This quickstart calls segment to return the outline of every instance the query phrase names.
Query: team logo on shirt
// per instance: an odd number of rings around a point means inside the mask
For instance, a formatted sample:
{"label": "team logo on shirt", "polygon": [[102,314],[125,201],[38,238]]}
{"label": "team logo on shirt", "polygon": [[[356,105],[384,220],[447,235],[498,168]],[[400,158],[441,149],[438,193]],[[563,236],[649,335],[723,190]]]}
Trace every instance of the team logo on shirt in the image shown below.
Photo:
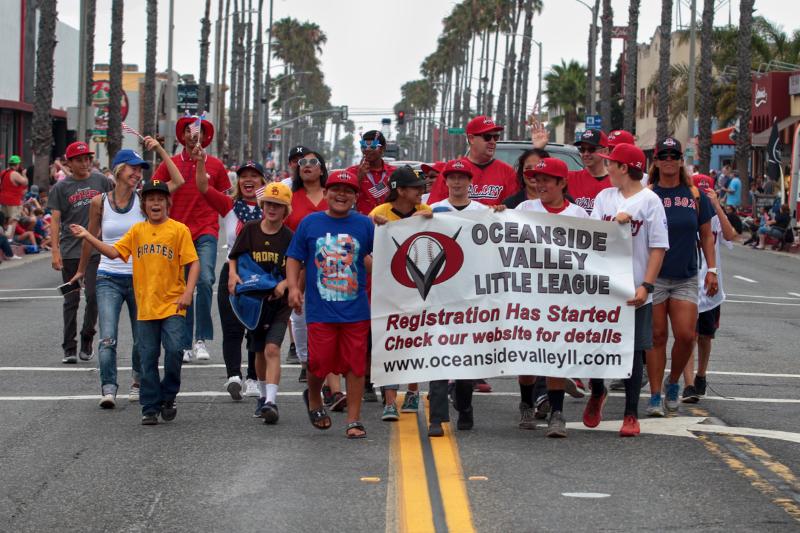
{"label": "team logo on shirt", "polygon": [[396,281],[405,287],[418,289],[422,299],[426,300],[428,294],[433,286],[445,282],[454,276],[460,269],[464,261],[464,252],[456,241],[461,230],[459,229],[452,237],[436,232],[422,232],[411,235],[401,244],[394,240],[397,249],[391,261],[391,272]]}

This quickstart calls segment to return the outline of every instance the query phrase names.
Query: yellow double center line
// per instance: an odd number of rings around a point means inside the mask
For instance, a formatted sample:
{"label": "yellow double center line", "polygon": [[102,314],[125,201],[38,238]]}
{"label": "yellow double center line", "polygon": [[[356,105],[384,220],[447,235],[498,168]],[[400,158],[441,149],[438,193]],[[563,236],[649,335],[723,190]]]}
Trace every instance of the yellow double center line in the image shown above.
{"label": "yellow double center line", "polygon": [[[393,429],[392,448],[393,469],[396,486],[394,493],[396,529],[401,532],[436,532],[445,531],[469,533],[475,531],[456,440],[448,424],[444,424],[445,432],[443,437],[428,439],[427,434],[427,400],[417,416],[403,415]],[[387,530],[393,526],[387,523]]]}

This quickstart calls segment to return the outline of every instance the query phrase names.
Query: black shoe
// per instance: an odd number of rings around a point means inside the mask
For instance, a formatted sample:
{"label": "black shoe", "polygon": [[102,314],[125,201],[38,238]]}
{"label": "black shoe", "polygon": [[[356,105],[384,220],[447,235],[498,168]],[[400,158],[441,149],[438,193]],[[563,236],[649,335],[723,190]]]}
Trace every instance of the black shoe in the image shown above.
{"label": "black shoe", "polygon": [[372,385],[366,385],[363,396],[363,401],[370,403],[377,403],[378,400],[377,395]]}
{"label": "black shoe", "polygon": [[307,369],[302,367],[298,378],[298,382],[302,383],[306,383],[307,381]]}
{"label": "black shoe", "polygon": [[296,365],[301,363],[298,357],[295,343],[291,343],[290,346],[289,351],[286,358],[286,363]]}
{"label": "black shoe", "polygon": [[467,409],[459,412],[457,423],[457,430],[471,430],[474,425],[473,410],[472,406]]}
{"label": "black shoe", "polygon": [[327,385],[323,385],[322,389],[323,403],[326,407],[330,407],[333,403],[333,395],[329,386]]}
{"label": "black shoe", "polygon": [[74,354],[65,354],[62,359],[62,363],[65,364],[77,364],[77,356]]}
{"label": "black shoe", "polygon": [[146,414],[142,416],[141,423],[143,425],[157,425],[158,423],[158,418],[156,414]]}
{"label": "black shoe", "polygon": [[682,395],[682,402],[691,404],[698,403],[699,399],[699,396],[694,386],[689,385],[684,388]]}
{"label": "black shoe", "polygon": [[266,402],[262,408],[261,413],[265,424],[276,424],[279,419],[279,414],[277,406],[271,402]]}
{"label": "black shoe", "polygon": [[431,422],[428,431],[428,437],[443,437],[444,433],[442,425],[440,422]]}
{"label": "black shoe", "polygon": [[695,386],[696,392],[698,396],[705,396],[707,387],[707,381],[705,376],[695,376]]}
{"label": "black shoe", "polygon": [[548,394],[544,394],[537,398],[534,408],[534,417],[537,419],[542,420],[546,419],[551,410],[551,406],[549,400]]}
{"label": "black shoe", "polygon": [[177,409],[175,406],[175,400],[168,400],[163,402],[162,403],[161,416],[164,421],[171,421],[175,419],[177,413]]}

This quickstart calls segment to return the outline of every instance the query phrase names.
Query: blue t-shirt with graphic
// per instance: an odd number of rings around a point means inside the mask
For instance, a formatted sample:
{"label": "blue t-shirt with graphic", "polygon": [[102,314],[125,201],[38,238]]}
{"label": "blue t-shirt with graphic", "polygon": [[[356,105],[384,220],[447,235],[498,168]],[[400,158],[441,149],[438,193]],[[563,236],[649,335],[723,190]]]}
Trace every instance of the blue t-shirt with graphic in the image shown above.
{"label": "blue t-shirt with graphic", "polygon": [[370,320],[369,301],[366,292],[366,273],[364,258],[373,252],[374,225],[367,216],[354,212],[343,218],[334,218],[321,211],[307,215],[302,219],[285,255],[304,263],[306,270],[305,307],[307,323],[339,323]]}
{"label": "blue t-shirt with graphic", "polygon": [[689,187],[682,184],[676,187],[668,188],[657,186],[652,189],[661,199],[665,210],[668,228],[669,244],[662,266],[659,277],[678,280],[690,278],[697,275],[698,269],[698,248],[697,243],[699,226],[710,221],[715,214],[714,209],[709,199],[700,190],[700,198],[699,215],[695,205],[695,200]]}
{"label": "blue t-shirt with graphic", "polygon": [[741,204],[741,190],[742,186],[740,178],[738,176],[734,176],[730,182],[727,188],[731,190],[727,195],[726,200],[727,204],[738,208]]}

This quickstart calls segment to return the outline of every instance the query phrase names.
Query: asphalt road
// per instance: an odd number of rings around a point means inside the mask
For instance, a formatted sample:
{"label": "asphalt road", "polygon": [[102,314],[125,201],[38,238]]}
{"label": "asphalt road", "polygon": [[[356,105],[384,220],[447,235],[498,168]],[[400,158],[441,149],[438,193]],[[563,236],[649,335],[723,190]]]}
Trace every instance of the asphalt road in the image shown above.
{"label": "asphalt road", "polygon": [[[273,531],[540,531],[563,530],[612,531],[800,531],[800,383],[798,329],[800,318],[800,257],[737,248],[724,252],[724,283],[729,296],[712,356],[709,396],[696,406],[682,406],[678,417],[643,421],[643,435],[634,439],[618,438],[623,397],[610,397],[600,430],[586,431],[580,422],[584,400],[567,399],[565,414],[571,424],[567,440],[546,440],[543,431],[517,430],[517,385],[514,379],[493,379],[494,393],[475,396],[476,426],[471,432],[452,432],[433,443],[420,435],[426,413],[403,415],[400,423],[381,423],[379,404],[366,404],[363,416],[369,436],[361,442],[344,439],[344,415],[333,413],[333,428],[325,433],[310,427],[300,396],[299,367],[285,365],[279,401],[282,421],[274,427],[252,418],[252,399],[236,404],[222,391],[225,378],[216,313],[217,338],[211,343],[212,365],[185,365],[177,420],[154,427],[140,427],[138,406],[120,397],[115,411],[98,409],[99,380],[94,361],[67,368],[60,363],[61,301],[52,288],[61,282],[45,257],[0,265],[0,531],[215,531],[261,529]],[[119,367],[130,367],[130,332],[122,319]],[[130,386],[129,369],[120,369],[121,394]]]}

